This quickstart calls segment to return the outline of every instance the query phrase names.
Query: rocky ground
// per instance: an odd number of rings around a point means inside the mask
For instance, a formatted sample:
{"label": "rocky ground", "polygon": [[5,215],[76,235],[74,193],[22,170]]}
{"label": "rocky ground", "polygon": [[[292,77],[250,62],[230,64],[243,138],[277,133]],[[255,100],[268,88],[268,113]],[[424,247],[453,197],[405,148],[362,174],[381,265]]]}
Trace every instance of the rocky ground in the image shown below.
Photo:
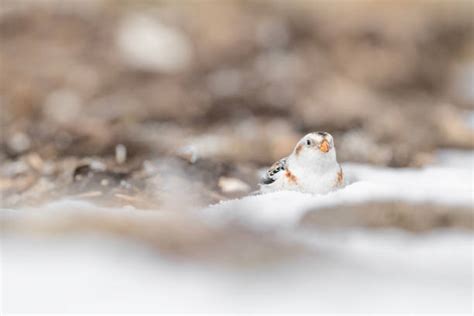
{"label": "rocky ground", "polygon": [[[473,27],[469,1],[398,4],[394,2],[373,3],[277,2],[208,2],[197,4],[168,1],[152,4],[148,2],[71,1],[66,5],[56,1],[3,1],[1,8],[0,24],[1,96],[0,187],[6,206],[29,204],[60,195],[84,195],[98,199],[107,196],[113,205],[127,200],[143,207],[158,207],[156,193],[162,186],[150,187],[149,183],[156,175],[152,169],[168,168],[159,165],[164,157],[180,168],[176,178],[192,178],[205,202],[243,195],[256,188],[259,175],[256,170],[287,154],[300,136],[309,131],[326,129],[335,135],[340,160],[398,167],[424,165],[433,161],[433,151],[441,147],[472,149],[473,131],[464,125],[465,115],[473,107],[472,86]],[[227,189],[229,177],[239,184]]]}

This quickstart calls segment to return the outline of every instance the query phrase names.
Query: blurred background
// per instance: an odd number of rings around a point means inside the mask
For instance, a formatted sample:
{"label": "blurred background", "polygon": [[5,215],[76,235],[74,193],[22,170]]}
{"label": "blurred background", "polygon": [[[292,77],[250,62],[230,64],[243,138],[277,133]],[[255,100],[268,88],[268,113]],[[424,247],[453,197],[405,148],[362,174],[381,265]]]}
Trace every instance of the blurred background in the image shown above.
{"label": "blurred background", "polygon": [[[255,190],[263,168],[290,153],[298,139],[308,132],[322,130],[334,134],[339,161],[368,165],[402,172],[437,165],[441,156],[462,166],[468,184],[460,189],[472,194],[472,150],[474,146],[474,10],[472,1],[297,1],[37,0],[2,0],[0,4],[0,182],[3,228],[16,236],[19,232],[60,237],[93,232],[126,239],[115,246],[106,245],[103,249],[117,249],[131,240],[157,253],[180,258],[179,263],[200,260],[215,262],[265,264],[307,254],[306,246],[275,237],[275,231],[263,232],[235,224],[220,226],[196,221],[188,213],[218,202],[243,197]],[[433,206],[430,201],[419,207],[395,202],[331,210],[340,216],[329,222],[325,216],[305,217],[313,226],[380,227],[418,233],[447,228],[460,232],[472,232],[472,209],[467,205]],[[27,255],[21,252],[24,237],[9,238],[4,253],[6,275],[3,289],[9,309],[20,311],[21,291],[42,270],[32,270],[30,279],[16,279],[29,267],[19,268]],[[110,311],[112,296],[100,302],[90,297],[90,310]],[[472,263],[472,250],[463,238],[459,262]],[[30,311],[51,311],[51,305],[39,298]],[[76,311],[78,306],[72,298],[66,305],[61,311]],[[62,244],[54,248],[60,257],[72,247]],[[85,295],[74,281],[59,288],[75,287],[78,295]],[[473,281],[461,275],[467,292]],[[188,272],[199,283],[208,278]],[[175,294],[176,304],[167,305],[171,311],[180,305]],[[271,284],[276,279],[269,277],[262,283]],[[376,244],[379,250],[391,246]],[[348,278],[358,285],[362,280]],[[258,306],[252,299],[248,306]]]}
{"label": "blurred background", "polygon": [[[127,151],[122,170],[109,170],[115,174],[139,171],[142,161],[176,153],[204,160],[196,172],[204,173],[206,187],[211,191],[217,190],[219,176],[237,176],[254,188],[258,179],[251,172],[287,155],[301,136],[310,131],[325,130],[335,135],[339,159],[396,167],[419,166],[431,162],[434,150],[441,147],[472,149],[474,132],[464,124],[474,105],[472,1],[290,1],[101,1],[97,0],[39,1],[2,1],[1,30],[1,160],[4,169],[13,161],[25,161],[26,165],[2,171],[2,189],[7,190],[6,204],[26,202],[8,198],[11,193],[33,191],[38,180],[47,181],[42,198],[51,193],[47,188],[59,184],[61,172],[69,173],[84,158],[95,157],[107,165],[115,160],[115,150]],[[60,189],[69,189],[71,177],[67,176]]]}

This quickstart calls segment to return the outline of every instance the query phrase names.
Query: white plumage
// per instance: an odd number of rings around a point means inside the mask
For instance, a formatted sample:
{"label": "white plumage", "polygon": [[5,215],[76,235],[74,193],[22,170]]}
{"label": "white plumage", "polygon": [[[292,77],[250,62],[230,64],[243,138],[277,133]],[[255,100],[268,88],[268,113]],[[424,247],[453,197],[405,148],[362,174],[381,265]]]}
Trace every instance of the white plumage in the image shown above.
{"label": "white plumage", "polygon": [[298,142],[293,151],[289,156],[280,160],[273,164],[262,179],[261,192],[268,192],[280,190],[294,190],[311,193],[326,193],[338,187],[342,186],[344,182],[342,170],[336,159],[336,152],[333,138],[329,133],[323,132],[315,132],[306,135]]}

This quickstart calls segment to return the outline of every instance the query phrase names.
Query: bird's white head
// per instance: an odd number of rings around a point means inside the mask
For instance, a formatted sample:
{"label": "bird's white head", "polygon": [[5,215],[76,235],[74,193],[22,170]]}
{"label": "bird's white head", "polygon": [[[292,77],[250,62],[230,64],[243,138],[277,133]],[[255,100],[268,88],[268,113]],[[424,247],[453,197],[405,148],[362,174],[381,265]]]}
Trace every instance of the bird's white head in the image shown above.
{"label": "bird's white head", "polygon": [[336,156],[336,152],[332,135],[326,132],[314,132],[306,135],[297,143],[291,156],[292,160],[299,164],[309,167],[322,168],[337,163]]}

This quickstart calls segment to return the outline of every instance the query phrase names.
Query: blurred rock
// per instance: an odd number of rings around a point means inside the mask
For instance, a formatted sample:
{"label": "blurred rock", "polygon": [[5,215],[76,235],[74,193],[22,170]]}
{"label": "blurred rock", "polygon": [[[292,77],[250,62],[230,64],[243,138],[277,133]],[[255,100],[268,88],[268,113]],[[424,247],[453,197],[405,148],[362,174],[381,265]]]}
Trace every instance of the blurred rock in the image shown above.
{"label": "blurred rock", "polygon": [[179,148],[178,147],[177,154],[178,156],[188,161],[189,163],[194,164],[199,158],[199,156],[195,147],[191,145],[190,146],[186,146]]}
{"label": "blurred rock", "polygon": [[43,108],[43,112],[46,118],[50,119],[58,123],[65,124],[69,123],[77,119],[80,112],[82,106],[81,101],[79,97],[74,91],[64,90],[58,90],[60,91],[55,91],[48,95]]}
{"label": "blurred rock", "polygon": [[377,144],[371,135],[361,130],[351,130],[343,135],[338,139],[336,139],[336,145],[338,149],[337,153],[339,158],[343,161],[366,162],[381,165],[388,164],[392,158],[392,154],[390,149],[388,146],[381,144]]}
{"label": "blurred rock", "polygon": [[30,153],[26,158],[26,160],[30,167],[34,169],[36,171],[41,173],[43,170],[44,166],[44,162],[40,156],[36,153]]}
{"label": "blurred rock", "polygon": [[440,146],[448,147],[472,149],[474,146],[474,131],[464,119],[459,112],[453,111],[451,106],[446,105],[438,109],[434,114],[438,124],[438,128],[440,136],[439,143]]}
{"label": "blurred rock", "polygon": [[115,148],[115,159],[118,164],[123,164],[126,162],[127,156],[127,151],[126,147],[122,144],[118,144]]}
{"label": "blurred rock", "polygon": [[22,132],[16,132],[8,138],[7,143],[8,148],[15,154],[20,154],[25,152],[29,150],[31,145],[31,141],[28,135]]}
{"label": "blurred rock", "polygon": [[149,16],[136,14],[136,15],[127,16],[121,23],[117,36],[117,42],[126,63],[132,67],[144,71],[154,71],[168,73],[173,73],[184,69],[190,64],[192,56],[192,47],[185,35],[178,30],[164,25],[157,19]]}
{"label": "blurred rock", "polygon": [[240,92],[241,86],[242,77],[239,71],[234,69],[221,69],[211,74],[208,79],[208,85],[209,89],[212,93],[218,97],[225,97],[236,96]]}
{"label": "blurred rock", "polygon": [[250,186],[244,182],[236,178],[222,177],[220,177],[218,183],[220,189],[225,193],[246,193],[250,191]]}
{"label": "blurred rock", "polygon": [[290,37],[289,31],[288,27],[283,20],[274,17],[264,19],[257,25],[256,32],[256,39],[259,44],[266,48],[278,48],[285,47],[289,43]]}
{"label": "blurred rock", "polygon": [[474,230],[474,224],[473,219],[474,213],[472,209],[421,203],[413,204],[402,202],[374,202],[352,205],[344,205],[328,208],[319,209],[315,211],[310,211],[305,215],[301,221],[301,226],[322,229],[372,228],[370,229],[401,229],[413,232],[424,232],[442,228],[464,229],[470,231]]}

